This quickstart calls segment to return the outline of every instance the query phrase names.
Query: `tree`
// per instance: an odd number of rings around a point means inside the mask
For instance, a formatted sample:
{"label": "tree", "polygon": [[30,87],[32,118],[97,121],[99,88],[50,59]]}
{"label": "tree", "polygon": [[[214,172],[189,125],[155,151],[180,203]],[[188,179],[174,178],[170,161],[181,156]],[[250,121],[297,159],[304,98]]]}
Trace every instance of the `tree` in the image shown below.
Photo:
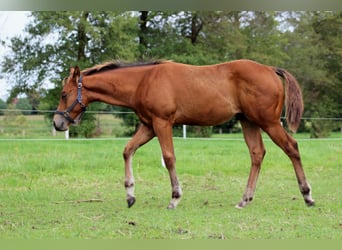
{"label": "tree", "polygon": [[[287,32],[288,44],[283,48],[290,57],[285,63],[285,67],[291,71],[296,76],[302,87],[305,106],[304,116],[309,117],[320,118],[341,116],[341,100],[340,96],[342,84],[341,72],[342,46],[342,38],[338,35],[341,30],[341,13],[325,12],[300,12],[292,22],[295,28],[293,32]],[[338,125],[325,120],[317,119],[309,120],[311,137],[326,137],[333,128],[337,129]]]}
{"label": "tree", "polygon": [[82,68],[89,67],[93,65],[107,60],[118,59],[131,60],[135,58],[137,53],[137,45],[134,41],[137,29],[135,25],[136,18],[129,13],[97,12],[78,11],[48,12],[32,12],[32,21],[26,28],[26,33],[24,37],[15,37],[11,39],[10,43],[5,44],[15,53],[8,54],[1,63],[3,74],[10,82],[17,93],[24,93],[28,90],[45,88],[48,82],[53,82],[58,79],[58,83],[62,77],[68,75],[69,67],[77,64]]}
{"label": "tree", "polygon": [[[21,93],[25,93],[33,103],[37,104],[37,93],[47,99],[42,105],[51,110],[56,108],[58,102],[62,79],[69,74],[69,67],[78,64],[82,69],[104,61],[120,58],[130,60],[134,59],[138,52],[138,47],[135,41],[137,31],[136,22],[136,17],[129,12],[122,13],[106,12],[71,11],[65,11],[61,12],[32,12],[32,21],[26,28],[25,36],[12,38],[10,42],[5,44],[14,52],[5,57],[1,64],[3,74],[13,86],[11,93],[11,99]],[[94,121],[91,117],[88,121]],[[87,114],[88,117],[93,114]],[[85,126],[85,122],[81,123]]]}
{"label": "tree", "polygon": [[1,98],[0,101],[0,115],[3,115],[4,113],[4,111],[2,110],[6,109],[7,105],[6,102],[4,102]]}
{"label": "tree", "polygon": [[15,106],[15,109],[20,110],[22,114],[27,115],[31,114],[31,106],[29,102],[28,98],[18,98]]}
{"label": "tree", "polygon": [[[302,86],[305,105],[305,116],[330,117],[342,115],[340,98],[342,77],[341,69],[342,55],[341,27],[342,21],[341,12],[278,12],[266,11],[145,11],[133,12],[66,11],[62,12],[32,12],[33,21],[26,27],[26,34],[21,37],[16,37],[6,44],[13,52],[5,57],[1,63],[3,74],[13,86],[11,98],[25,92],[33,108],[39,105],[52,109],[56,108],[61,87],[61,79],[68,75],[69,67],[78,64],[82,69],[111,59],[120,59],[130,61],[156,59],[169,59],[179,62],[197,65],[212,64],[242,58],[248,58],[267,64],[285,68],[296,76]],[[319,126],[320,120],[311,120],[311,129],[313,136],[325,135],[319,131],[338,128],[335,124]],[[133,130],[138,121],[134,114],[129,114],[125,121]],[[214,129],[231,129],[237,120]],[[306,129],[302,124],[301,130]],[[37,98],[42,96],[44,100]]]}
{"label": "tree", "polygon": [[342,12],[331,12],[323,13],[317,12],[314,17],[313,24],[313,28],[316,34],[319,34],[319,39],[326,50],[321,50],[322,54],[319,59],[325,61],[324,66],[327,72],[329,79],[331,79],[331,84],[329,84],[329,96],[332,100],[333,104],[333,109],[331,109],[331,114],[340,117],[342,116],[342,99],[341,101],[342,83],[342,38],[340,34],[342,33]]}

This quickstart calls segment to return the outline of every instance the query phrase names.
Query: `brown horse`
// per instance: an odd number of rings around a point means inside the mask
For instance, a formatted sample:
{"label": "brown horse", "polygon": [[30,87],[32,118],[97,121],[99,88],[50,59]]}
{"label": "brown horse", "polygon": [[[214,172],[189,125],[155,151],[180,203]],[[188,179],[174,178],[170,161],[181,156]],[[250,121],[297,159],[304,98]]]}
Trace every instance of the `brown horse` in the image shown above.
{"label": "brown horse", "polygon": [[[164,161],[170,176],[172,192],[172,198],[168,208],[175,208],[179,202],[182,195],[181,188],[176,174],[174,149],[172,135],[172,127],[176,124],[203,125],[204,126],[220,124],[238,115],[243,129],[244,137],[250,153],[251,161],[251,168],[246,188],[241,201],[237,204],[238,208],[245,207],[253,198],[262,161],[265,154],[265,150],[261,135],[261,129],[267,133],[272,139],[286,154],[293,164],[300,190],[308,207],[314,205],[314,201],[311,196],[311,188],[305,177],[298,148],[297,143],[281,126],[280,119],[284,103],[286,107],[286,117],[289,128],[294,132],[298,128],[303,111],[303,104],[301,92],[297,82],[293,76],[286,70],[264,65],[248,60],[239,60],[210,66],[193,66],[167,61],[130,65],[122,65],[114,63],[107,63],[82,71],[77,66],[71,69],[70,76],[64,80],[64,85],[58,108],[54,117],[54,127],[61,132],[67,130],[70,124],[78,122],[85,111],[87,104],[96,101],[130,108],[136,113],[141,122],[135,134],[125,147],[123,154],[125,165],[125,185],[127,196],[128,208],[135,204],[132,158],[136,150],[157,135],[160,144]],[[278,75],[284,79],[284,87]]]}

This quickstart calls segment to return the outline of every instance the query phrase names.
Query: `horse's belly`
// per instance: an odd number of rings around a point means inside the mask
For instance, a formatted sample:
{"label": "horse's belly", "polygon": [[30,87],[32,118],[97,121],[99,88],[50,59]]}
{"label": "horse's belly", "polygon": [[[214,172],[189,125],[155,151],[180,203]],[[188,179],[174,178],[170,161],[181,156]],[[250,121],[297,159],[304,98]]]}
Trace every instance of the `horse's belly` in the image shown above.
{"label": "horse's belly", "polygon": [[211,126],[221,124],[231,119],[237,112],[234,110],[227,107],[226,108],[222,107],[216,107],[212,108],[204,107],[200,107],[191,111],[187,111],[179,112],[178,114],[176,113],[175,119],[175,123],[178,124],[196,125],[205,126]]}

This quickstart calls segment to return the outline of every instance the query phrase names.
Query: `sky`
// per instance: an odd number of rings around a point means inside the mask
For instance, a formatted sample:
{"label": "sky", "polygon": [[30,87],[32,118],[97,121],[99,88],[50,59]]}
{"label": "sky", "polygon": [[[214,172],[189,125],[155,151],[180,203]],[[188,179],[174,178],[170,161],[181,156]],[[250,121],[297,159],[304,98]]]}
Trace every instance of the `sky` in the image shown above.
{"label": "sky", "polygon": [[[0,40],[4,40],[8,41],[11,37],[19,35],[23,33],[25,27],[29,20],[29,12],[25,11],[0,11]],[[0,97],[4,102],[9,95],[8,91],[11,87],[7,85],[6,79],[0,79]],[[0,44],[0,62],[5,54],[8,53],[8,49]]]}

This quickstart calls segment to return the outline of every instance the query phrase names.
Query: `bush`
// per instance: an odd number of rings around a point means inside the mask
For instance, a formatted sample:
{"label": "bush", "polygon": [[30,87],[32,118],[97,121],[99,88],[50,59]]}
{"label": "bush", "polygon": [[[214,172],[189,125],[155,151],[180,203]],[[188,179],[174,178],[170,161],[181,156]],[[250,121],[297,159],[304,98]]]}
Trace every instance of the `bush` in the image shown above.
{"label": "bush", "polygon": [[96,127],[96,119],[94,115],[90,113],[85,113],[80,124],[76,126],[71,126],[69,131],[70,137],[82,137],[89,138],[93,136],[93,132]]}

